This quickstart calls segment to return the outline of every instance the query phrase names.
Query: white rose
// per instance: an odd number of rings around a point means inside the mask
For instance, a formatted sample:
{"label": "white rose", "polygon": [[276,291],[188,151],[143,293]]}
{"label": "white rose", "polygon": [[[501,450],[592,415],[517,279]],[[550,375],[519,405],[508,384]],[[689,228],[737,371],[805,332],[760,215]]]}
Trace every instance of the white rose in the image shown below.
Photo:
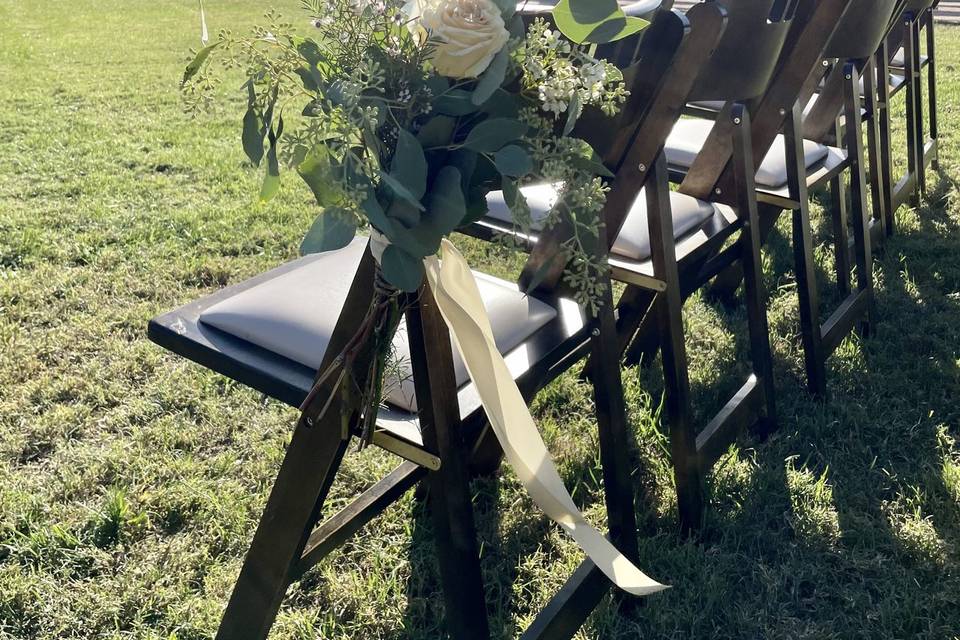
{"label": "white rose", "polygon": [[429,34],[436,48],[431,61],[440,74],[457,79],[478,77],[489,65],[494,57],[505,45],[509,39],[509,33],[505,27],[499,7],[491,0],[413,0],[409,6],[413,27],[422,34]]}

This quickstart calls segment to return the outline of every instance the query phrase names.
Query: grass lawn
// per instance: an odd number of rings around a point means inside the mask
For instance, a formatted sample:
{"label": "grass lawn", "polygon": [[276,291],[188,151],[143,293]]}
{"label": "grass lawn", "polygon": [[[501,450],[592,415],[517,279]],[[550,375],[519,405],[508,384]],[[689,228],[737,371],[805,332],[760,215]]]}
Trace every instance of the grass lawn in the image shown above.
{"label": "grass lawn", "polygon": [[[200,30],[194,0],[0,0],[0,460],[0,638],[208,638],[214,632],[289,438],[295,412],[148,343],[145,322],[161,312],[291,259],[315,212],[308,190],[288,175],[281,198],[264,208],[252,204],[259,177],[245,164],[238,136],[243,97],[230,79],[221,87],[225,100],[195,119],[183,114],[177,85],[188,50]],[[709,520],[700,544],[686,542],[677,534],[672,478],[657,409],[661,395],[656,369],[625,371],[637,444],[635,481],[644,569],[674,587],[627,618],[606,604],[589,621],[578,638],[960,638],[960,306],[960,27],[939,29],[943,174],[932,177],[923,207],[898,212],[901,231],[875,263],[880,324],[873,340],[848,339],[832,362],[830,401],[814,401],[804,392],[795,290],[786,226],[774,239],[765,265],[779,395],[780,429],[768,442],[733,448],[711,477]],[[272,638],[438,638],[442,614],[428,516],[409,494],[289,591]],[[497,638],[516,637],[580,561],[579,550],[535,509],[510,469],[474,484],[491,621]],[[535,414],[569,486],[591,520],[603,522],[599,466],[588,391],[569,374],[539,396]],[[687,306],[694,386],[707,409],[732,389],[744,352],[744,315],[694,299]],[[296,17],[297,0],[207,0],[211,28],[247,29],[270,3]],[[329,504],[335,510],[395,463],[386,453],[351,454]],[[474,266],[506,275],[520,263],[502,250],[458,238]],[[829,269],[829,245],[819,256]],[[902,97],[893,111],[902,123]]]}

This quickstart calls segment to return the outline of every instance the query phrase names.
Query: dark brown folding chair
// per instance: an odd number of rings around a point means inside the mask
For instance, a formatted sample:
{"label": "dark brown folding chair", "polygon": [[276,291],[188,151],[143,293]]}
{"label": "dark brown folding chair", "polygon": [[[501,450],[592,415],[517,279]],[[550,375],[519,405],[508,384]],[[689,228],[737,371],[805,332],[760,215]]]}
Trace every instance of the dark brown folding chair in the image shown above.
{"label": "dark brown folding chair", "polygon": [[[427,479],[448,628],[455,639],[488,638],[489,632],[468,481],[472,455],[489,440],[487,423],[475,389],[457,363],[447,331],[427,287],[422,288],[406,315],[406,332],[396,345],[410,354],[413,381],[397,380],[379,415],[372,443],[406,460],[338,513],[319,524],[325,500],[347,448],[360,429],[356,415],[344,415],[338,395],[333,394],[342,365],[337,358],[358,327],[373,295],[374,262],[363,238],[339,251],[307,257],[158,317],[149,324],[149,335],[156,343],[279,400],[303,410],[222,621],[217,638],[265,638],[288,587],[423,478]],[[542,287],[532,296],[523,295],[515,284],[479,274],[481,292],[490,312],[496,338],[523,395],[529,400],[546,385],[588,355],[594,364],[593,381],[610,539],[629,558],[637,562],[637,536],[628,455],[628,435],[610,286],[598,315],[592,318],[557,288]],[[628,74],[633,96],[617,127],[606,121],[594,128],[609,168],[617,170],[641,123],[649,119],[645,93],[661,91],[668,78],[689,73],[683,62],[698,58],[690,50],[712,48],[723,21],[696,39],[684,18],[664,12],[644,36],[645,59]],[[573,635],[610,587],[610,581],[587,559],[526,631],[525,638],[565,638]],[[544,235],[536,245],[545,254],[557,254],[557,237]],[[606,260],[605,240],[601,237],[595,260]],[[619,44],[620,55],[628,56],[629,43]],[[314,385],[317,372],[331,372]]]}
{"label": "dark brown folding chair", "polygon": [[[784,160],[777,179],[786,183],[778,187],[762,187],[758,192],[761,217],[761,237],[765,240],[783,209],[794,211],[794,242],[801,307],[801,323],[810,389],[817,394],[826,392],[825,362],[846,335],[859,321],[864,332],[869,326],[873,304],[869,206],[866,200],[858,65],[848,62],[838,65],[804,119],[803,106],[809,104],[822,78],[829,54],[845,60],[871,57],[888,28],[898,1],[873,2],[854,0],[843,3],[803,1],[773,79],[765,94],[752,102],[754,160],[759,170],[766,162]],[[808,190],[828,184],[845,171],[850,175],[857,286],[825,323],[821,324],[817,289],[814,277],[812,232],[810,228]],[[713,128],[693,162],[672,165],[675,180],[682,180],[680,191],[696,195],[729,193],[734,179],[729,163],[733,152]],[[850,292],[848,240],[850,233],[844,220],[834,221],[838,262],[838,286],[843,293]],[[811,122],[812,139],[823,138],[836,131],[836,118],[842,112],[846,121],[843,150],[804,140],[805,124]],[[742,280],[742,270],[733,266],[718,276],[713,292],[729,297]],[[628,361],[642,351],[651,331],[640,330],[628,354]],[[843,207],[835,207],[841,215],[845,215]]]}
{"label": "dark brown folding chair", "polygon": [[[926,168],[930,167],[935,171],[939,170],[936,49],[934,26],[934,11],[940,0],[909,0],[889,38],[883,42],[877,54],[877,64],[887,66],[895,77],[902,77],[906,86],[907,170],[892,186],[889,193],[887,232],[894,233],[894,212],[907,202],[916,207],[926,188]],[[885,170],[891,171],[889,111],[885,111],[880,124],[882,135],[880,150],[887,152],[881,161]],[[922,71],[927,69],[927,107],[929,136],[925,133],[924,120]],[[921,52],[925,41],[926,53]]]}
{"label": "dark brown folding chair", "polygon": [[[715,34],[712,45],[693,48],[660,89],[648,91],[650,98],[644,101],[648,112],[612,184],[605,215],[611,240],[610,266],[613,277],[632,286],[619,304],[620,323],[640,305],[659,329],[665,384],[666,421],[670,431],[681,527],[686,531],[699,527],[703,514],[702,478],[743,428],[760,423],[768,430],[775,419],[773,378],[759,263],[755,191],[753,183],[748,110],[732,101],[756,96],[764,91],[793,17],[794,4],[760,0],[730,0],[728,9],[719,3],[702,3],[687,13],[695,37]],[[682,305],[695,274],[703,275],[737,261],[743,264],[748,274],[747,297],[752,369],[749,379],[706,427],[699,430],[694,423],[683,332]],[[717,99],[732,102],[728,110],[730,143],[736,153],[737,183],[731,206],[714,198],[697,198],[668,190],[666,165],[662,151],[666,138],[688,99]],[[491,207],[490,216],[478,224],[478,234],[515,233],[508,210],[502,205]],[[548,209],[555,191],[551,185],[536,185],[525,188],[535,219]],[[535,246],[524,274],[529,278],[549,270],[552,257]],[[650,64],[643,47],[656,51],[655,43],[642,42],[638,65]],[[614,339],[623,347],[631,334],[620,331]],[[732,244],[713,262],[706,259]],[[558,276],[555,268],[546,280],[552,284]],[[733,58],[749,62],[735,66],[728,64]]]}

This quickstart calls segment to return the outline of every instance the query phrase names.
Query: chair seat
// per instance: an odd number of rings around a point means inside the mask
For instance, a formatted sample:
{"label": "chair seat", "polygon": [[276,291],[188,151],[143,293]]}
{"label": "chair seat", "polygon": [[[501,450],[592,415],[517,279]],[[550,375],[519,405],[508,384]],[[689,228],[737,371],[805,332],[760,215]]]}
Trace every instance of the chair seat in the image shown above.
{"label": "chair seat", "polygon": [[[345,301],[367,239],[358,237],[352,244],[341,250],[301,260],[284,274],[247,289],[208,308],[200,314],[200,322],[315,370],[321,366],[329,341]],[[512,350],[557,316],[554,308],[540,300],[523,294],[516,285],[481,273],[475,273],[483,300],[490,317],[497,345],[503,354]],[[394,342],[397,364],[384,379],[384,398],[391,405],[415,413],[417,408],[405,325],[401,325]],[[458,387],[469,383],[469,377],[460,357],[454,348],[454,363]]]}
{"label": "chair seat", "polygon": [[[666,142],[665,151],[668,164],[685,170],[690,168],[703,147],[715,123],[709,120],[689,118],[683,118],[677,122]],[[785,138],[779,134],[760,166],[756,175],[757,186],[776,189],[786,185],[788,179],[787,172]],[[828,155],[828,147],[806,139],[803,144],[806,167],[808,169],[823,161]]]}
{"label": "chair seat", "polygon": [[[645,188],[639,194],[612,248],[613,253],[637,261],[647,260],[651,254]],[[673,218],[674,238],[679,239],[688,234],[694,232],[715,215],[716,209],[713,204],[679,193],[671,192],[670,197]],[[521,189],[531,210],[531,226],[533,231],[540,231],[544,220],[557,200],[557,185],[542,184],[528,186]],[[514,219],[504,200],[502,192],[492,192],[487,196],[488,216],[497,220],[512,224]]]}
{"label": "chair seat", "polygon": [[[891,67],[902,70],[905,66],[905,50],[901,47],[894,55],[891,61]],[[922,55],[920,57],[920,63],[921,67],[926,66],[929,60],[928,56]]]}

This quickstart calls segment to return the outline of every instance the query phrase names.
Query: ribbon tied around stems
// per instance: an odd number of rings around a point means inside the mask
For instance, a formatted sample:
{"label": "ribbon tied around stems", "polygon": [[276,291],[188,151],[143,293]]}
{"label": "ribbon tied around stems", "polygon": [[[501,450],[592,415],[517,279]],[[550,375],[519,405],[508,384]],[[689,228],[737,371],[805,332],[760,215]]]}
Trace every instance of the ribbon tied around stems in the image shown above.
{"label": "ribbon tied around stems", "polygon": [[[495,342],[490,322],[473,274],[462,255],[449,240],[443,239],[441,248],[443,261],[432,255],[424,259],[426,278],[444,320],[479,396],[491,425],[508,461],[524,487],[539,507],[575,540],[584,552],[617,587],[635,596],[649,595],[668,588],[644,574],[603,535],[588,523],[571,498],[543,441],[526,404]],[[374,229],[371,234],[370,250],[378,262],[389,240]]]}

